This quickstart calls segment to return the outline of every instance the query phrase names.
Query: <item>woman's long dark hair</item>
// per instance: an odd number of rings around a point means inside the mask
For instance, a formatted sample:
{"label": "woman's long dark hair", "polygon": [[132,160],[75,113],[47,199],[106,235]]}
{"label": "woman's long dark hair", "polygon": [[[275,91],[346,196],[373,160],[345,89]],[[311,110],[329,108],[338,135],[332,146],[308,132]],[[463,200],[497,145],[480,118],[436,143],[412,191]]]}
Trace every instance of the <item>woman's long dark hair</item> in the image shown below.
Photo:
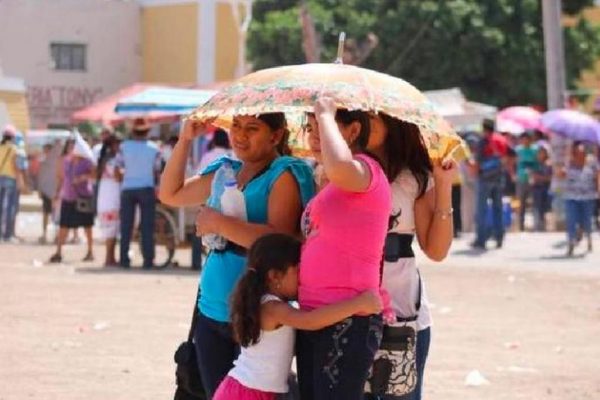
{"label": "woman's long dark hair", "polygon": [[291,155],[291,150],[288,143],[290,133],[287,127],[287,122],[284,113],[278,112],[276,113],[270,113],[260,114],[257,118],[265,123],[273,131],[283,129],[283,135],[280,141],[277,146],[277,150],[280,155]]}
{"label": "woman's long dark hair", "polygon": [[69,151],[69,147],[74,145],[75,141],[75,139],[70,138],[66,140],[61,154],[64,156],[68,155]]}
{"label": "woman's long dark hair", "polygon": [[102,176],[107,162],[117,154],[113,150],[114,145],[119,142],[119,140],[116,135],[112,134],[103,141],[98,161],[97,176],[98,181]]}
{"label": "woman's long dark hair", "polygon": [[418,187],[418,198],[422,197],[427,189],[428,180],[433,168],[428,152],[417,125],[396,119],[385,114],[380,114],[387,129],[387,135],[384,146],[385,156],[387,162],[384,168],[389,181],[393,182],[400,173],[406,169],[410,171],[417,181]]}
{"label": "woman's long dark hair", "polygon": [[356,143],[360,152],[366,152],[366,148],[369,140],[370,132],[370,123],[369,116],[366,112],[359,110],[355,110],[351,111],[346,109],[339,109],[336,111],[335,120],[338,122],[346,126],[351,124],[353,122],[359,122],[361,126],[359,134],[356,140]]}
{"label": "woman's long dark hair", "polygon": [[234,335],[241,346],[246,347],[256,344],[259,340],[261,328],[261,319],[260,314],[262,297],[268,293],[269,271],[273,270],[284,274],[290,266],[296,266],[300,263],[301,242],[294,237],[282,234],[268,234],[261,237],[253,244],[248,253],[247,270],[238,283],[232,297],[231,318]]}
{"label": "woman's long dark hair", "polygon": [[348,125],[354,122],[359,122],[361,126],[359,134],[356,140],[357,150],[361,153],[367,155],[378,162],[381,167],[385,169],[385,167],[379,157],[366,149],[369,141],[371,128],[369,115],[366,111],[356,110],[350,111],[346,109],[337,109],[335,117],[336,121],[344,125]]}

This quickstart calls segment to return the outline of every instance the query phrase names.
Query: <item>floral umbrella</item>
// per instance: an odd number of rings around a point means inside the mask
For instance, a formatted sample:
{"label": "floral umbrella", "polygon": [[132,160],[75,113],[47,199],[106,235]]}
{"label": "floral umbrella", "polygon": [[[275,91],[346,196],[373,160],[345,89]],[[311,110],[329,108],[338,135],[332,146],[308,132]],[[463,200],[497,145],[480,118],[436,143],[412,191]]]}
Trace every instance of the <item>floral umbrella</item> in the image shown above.
{"label": "floral umbrella", "polygon": [[386,113],[391,116],[417,125],[433,158],[443,158],[449,156],[462,142],[447,121],[440,116],[422,93],[406,81],[392,76],[355,66],[340,64],[304,64],[279,67],[258,71],[241,78],[223,89],[192,113],[188,118],[200,120],[215,119],[215,124],[224,125],[235,115],[253,115],[272,112],[299,113],[312,112],[315,101],[321,95],[331,97],[340,108]]}

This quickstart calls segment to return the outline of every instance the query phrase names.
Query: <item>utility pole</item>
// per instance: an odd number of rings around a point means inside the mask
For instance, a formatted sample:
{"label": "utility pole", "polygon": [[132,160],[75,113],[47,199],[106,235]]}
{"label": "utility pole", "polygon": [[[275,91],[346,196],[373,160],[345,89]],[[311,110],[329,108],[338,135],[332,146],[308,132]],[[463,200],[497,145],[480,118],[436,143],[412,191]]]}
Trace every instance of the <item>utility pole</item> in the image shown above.
{"label": "utility pole", "polygon": [[[238,61],[235,74],[237,79],[248,73],[248,67],[246,57],[247,34],[252,18],[252,10],[253,0],[228,0],[232,11],[236,26],[238,37]],[[243,6],[243,20],[240,14],[240,6]]]}
{"label": "utility pole", "polygon": [[565,62],[562,27],[561,21],[562,13],[561,0],[542,0],[544,42],[546,65],[546,81],[547,87],[548,109],[564,108],[566,101],[565,97],[566,91],[566,83]]}
{"label": "utility pole", "polygon": [[[549,110],[563,108],[566,104],[566,84],[565,61],[562,24],[562,0],[541,0],[542,8],[546,69],[547,105]],[[562,188],[564,181],[554,174],[552,178],[552,189],[554,194],[552,207],[555,220],[555,228],[562,229],[564,225],[564,200],[562,196]],[[555,134],[551,134],[550,141],[552,152],[552,161],[555,171],[566,165],[569,144],[567,140]]]}

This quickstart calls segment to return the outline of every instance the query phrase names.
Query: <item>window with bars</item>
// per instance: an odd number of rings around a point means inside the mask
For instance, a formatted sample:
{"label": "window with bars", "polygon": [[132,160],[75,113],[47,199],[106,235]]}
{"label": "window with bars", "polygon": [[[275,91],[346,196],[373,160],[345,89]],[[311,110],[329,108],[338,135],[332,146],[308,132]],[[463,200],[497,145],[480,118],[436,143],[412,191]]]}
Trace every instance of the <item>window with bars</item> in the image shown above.
{"label": "window with bars", "polygon": [[51,55],[55,70],[68,71],[85,71],[87,66],[86,59],[87,47],[85,44],[63,43],[51,43],[50,46]]}

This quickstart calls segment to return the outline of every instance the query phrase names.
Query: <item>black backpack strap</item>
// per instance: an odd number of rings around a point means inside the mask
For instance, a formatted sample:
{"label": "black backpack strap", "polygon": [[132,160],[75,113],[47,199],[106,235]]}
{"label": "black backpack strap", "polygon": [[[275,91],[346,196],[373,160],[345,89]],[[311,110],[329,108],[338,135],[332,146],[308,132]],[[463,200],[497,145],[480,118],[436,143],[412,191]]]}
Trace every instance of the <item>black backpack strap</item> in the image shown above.
{"label": "black backpack strap", "polygon": [[422,287],[422,283],[420,271],[417,269],[416,269],[418,280],[418,293],[417,300],[415,306],[416,306],[417,316],[418,316],[421,307]]}
{"label": "black backpack strap", "polygon": [[198,317],[198,302],[200,295],[200,290],[198,287],[197,294],[197,295],[194,303],[192,317],[190,328],[187,341],[191,343],[193,340],[194,332]]}
{"label": "black backpack strap", "polygon": [[396,321],[399,322],[410,322],[417,321],[419,314],[419,313],[421,306],[422,286],[422,282],[419,270],[417,268],[418,284],[418,296],[415,304],[416,310],[416,314],[410,317],[396,317]]}

